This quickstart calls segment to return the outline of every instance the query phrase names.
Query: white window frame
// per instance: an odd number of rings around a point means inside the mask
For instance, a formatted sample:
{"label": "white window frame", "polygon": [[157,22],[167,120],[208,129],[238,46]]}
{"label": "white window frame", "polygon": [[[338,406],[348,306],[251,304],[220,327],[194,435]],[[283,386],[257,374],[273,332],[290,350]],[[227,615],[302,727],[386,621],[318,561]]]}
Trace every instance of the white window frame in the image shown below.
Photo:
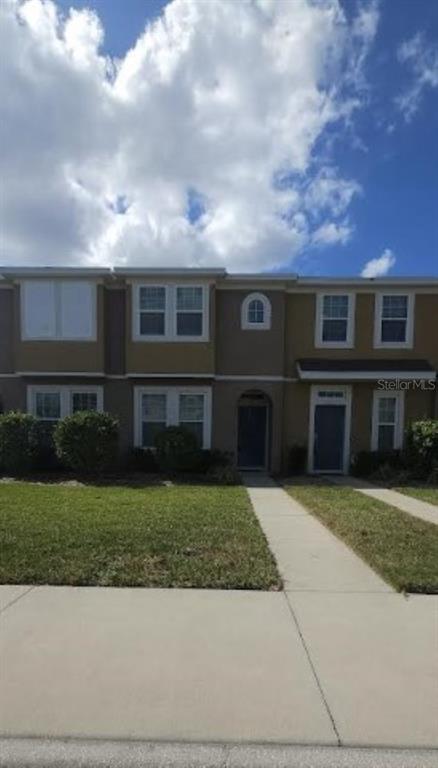
{"label": "white window frame", "polygon": [[[374,332],[374,348],[402,348],[409,349],[413,347],[414,329],[415,294],[407,291],[393,291],[389,290],[380,292],[375,294]],[[381,339],[381,326],[382,322],[383,296],[398,296],[407,297],[407,310],[408,312],[406,322],[406,339],[402,342],[383,342]]]}
{"label": "white window frame", "polygon": [[149,386],[147,387],[134,387],[134,446],[142,449],[142,396],[145,394],[162,394],[166,395],[166,422],[167,426],[179,426],[179,396],[182,394],[202,394],[204,398],[203,441],[202,449],[209,449],[211,445],[212,405],[212,394],[211,387],[171,387]]}
{"label": "white window frame", "polygon": [[[205,342],[209,340],[210,307],[210,284],[186,282],[163,283],[131,282],[132,296],[132,340],[138,342],[177,342],[192,343]],[[146,287],[159,287],[165,289],[166,302],[165,313],[165,335],[148,335],[140,333],[140,289]],[[203,305],[202,312],[202,334],[198,336],[177,334],[177,291],[178,287],[201,288]]]}
{"label": "white window frame", "polygon": [[[271,303],[267,296],[262,293],[254,292],[247,295],[242,302],[241,309],[241,328],[244,330],[258,330],[262,331],[271,329],[272,310]],[[255,300],[262,302],[264,309],[264,319],[263,323],[251,323],[248,318],[248,312],[250,303]]]}
{"label": "white window frame", "polygon": [[[311,385],[309,409],[308,444],[308,474],[339,474],[340,470],[318,470],[314,469],[314,463],[315,415],[316,405],[323,405],[336,404],[345,405],[345,413],[344,436],[342,474],[348,474],[350,462],[351,440],[351,420],[352,398],[352,389],[351,385],[334,385],[322,383],[324,384]],[[333,398],[321,396],[319,391],[326,392],[336,392],[340,393],[340,397]]]}
{"label": "white window frame", "polygon": [[[338,291],[328,291],[318,292],[316,296],[315,323],[315,337],[314,342],[315,348],[330,348],[334,349],[341,348],[354,348],[355,326],[355,311],[356,297],[355,293],[340,290]],[[325,318],[323,312],[325,296],[347,296],[348,300],[347,332],[345,341],[323,341],[323,323]]]}
{"label": "white window frame", "polygon": [[[24,341],[44,341],[48,342],[53,341],[74,342],[92,342],[97,340],[97,284],[93,281],[80,279],[76,279],[71,281],[65,280],[28,280],[20,281],[20,313],[21,339]],[[61,296],[62,286],[71,282],[87,284],[91,289],[91,331],[90,335],[84,336],[64,336],[61,332],[61,310],[62,300]],[[27,325],[26,310],[26,293],[27,287],[37,282],[48,283],[53,285],[55,306],[55,333],[51,336],[37,336],[26,332]]]}
{"label": "white window frame", "polygon": [[373,393],[372,416],[371,441],[371,451],[378,451],[379,417],[379,403],[382,398],[391,398],[396,400],[396,408],[394,430],[394,441],[393,450],[397,450],[401,448],[403,444],[405,395],[404,391],[386,390],[375,390]]}
{"label": "white window frame", "polygon": [[[69,385],[28,385],[27,390],[27,411],[36,417],[36,397],[37,393],[60,393],[60,419],[73,413],[72,406],[72,397],[73,393],[92,393],[97,395],[97,412],[103,412],[103,386]],[[43,421],[58,421],[54,419],[40,419]]]}

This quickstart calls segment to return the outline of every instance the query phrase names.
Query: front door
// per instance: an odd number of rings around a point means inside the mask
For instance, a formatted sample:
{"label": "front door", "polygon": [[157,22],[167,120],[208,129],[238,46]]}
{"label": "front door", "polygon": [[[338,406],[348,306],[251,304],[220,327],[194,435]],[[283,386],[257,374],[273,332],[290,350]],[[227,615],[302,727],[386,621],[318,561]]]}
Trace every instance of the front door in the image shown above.
{"label": "front door", "polygon": [[264,469],[266,465],[267,410],[267,407],[265,403],[262,405],[240,405],[238,409],[238,466],[241,468],[254,469]]}
{"label": "front door", "polygon": [[344,467],[345,413],[346,415],[346,406],[343,404],[315,404],[314,421],[314,446],[313,465],[314,471],[321,472],[342,472]]}

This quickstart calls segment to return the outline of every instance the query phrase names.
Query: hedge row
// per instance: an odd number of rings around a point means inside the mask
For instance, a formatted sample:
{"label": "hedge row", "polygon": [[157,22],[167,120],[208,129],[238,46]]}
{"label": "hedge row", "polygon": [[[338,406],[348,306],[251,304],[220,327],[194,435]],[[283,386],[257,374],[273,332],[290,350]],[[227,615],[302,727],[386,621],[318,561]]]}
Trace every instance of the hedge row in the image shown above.
{"label": "hedge row", "polygon": [[[22,474],[34,469],[46,469],[54,465],[54,460],[63,467],[82,473],[100,473],[120,468],[118,445],[119,441],[119,425],[117,419],[106,413],[83,411],[63,418],[54,425],[39,421],[30,415],[19,412],[11,412],[0,416],[0,469],[15,474]],[[201,450],[193,433],[183,427],[168,427],[156,436],[156,451],[136,449],[130,455],[129,468],[150,472],[163,471],[177,473],[195,472],[201,474],[209,474],[218,482],[233,483],[239,480],[231,464],[230,456],[222,452]]]}

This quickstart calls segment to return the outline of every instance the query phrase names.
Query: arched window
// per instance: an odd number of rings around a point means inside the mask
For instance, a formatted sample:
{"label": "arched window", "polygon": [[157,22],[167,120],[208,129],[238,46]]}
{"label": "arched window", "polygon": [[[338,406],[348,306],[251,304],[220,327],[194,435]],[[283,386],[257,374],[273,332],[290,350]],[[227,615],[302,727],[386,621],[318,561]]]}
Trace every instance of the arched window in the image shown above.
{"label": "arched window", "polygon": [[271,328],[271,305],[269,299],[263,294],[257,293],[253,293],[246,296],[242,304],[242,310],[241,321],[242,329],[249,330],[266,330]]}

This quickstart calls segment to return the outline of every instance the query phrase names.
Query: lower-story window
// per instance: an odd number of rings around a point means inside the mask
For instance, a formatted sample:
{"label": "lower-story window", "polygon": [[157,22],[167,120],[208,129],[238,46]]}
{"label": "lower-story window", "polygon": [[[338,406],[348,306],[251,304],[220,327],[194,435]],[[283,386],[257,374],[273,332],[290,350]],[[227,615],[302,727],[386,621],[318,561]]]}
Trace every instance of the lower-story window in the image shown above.
{"label": "lower-story window", "polygon": [[78,411],[86,410],[103,411],[103,388],[90,386],[40,385],[33,385],[28,387],[27,395],[28,405],[28,412],[33,414],[37,418],[43,421],[55,422],[64,417]]}
{"label": "lower-story window", "polygon": [[380,391],[374,393],[372,424],[372,433],[371,446],[372,450],[385,451],[395,450],[402,446],[403,438],[404,396],[404,392],[390,392]]}
{"label": "lower-story window", "polygon": [[135,443],[138,447],[154,448],[156,435],[167,426],[180,425],[189,429],[196,435],[200,447],[209,449],[211,437],[211,392],[210,388],[188,387],[183,388],[173,387],[166,388],[154,387],[136,387],[135,392],[134,403]]}

